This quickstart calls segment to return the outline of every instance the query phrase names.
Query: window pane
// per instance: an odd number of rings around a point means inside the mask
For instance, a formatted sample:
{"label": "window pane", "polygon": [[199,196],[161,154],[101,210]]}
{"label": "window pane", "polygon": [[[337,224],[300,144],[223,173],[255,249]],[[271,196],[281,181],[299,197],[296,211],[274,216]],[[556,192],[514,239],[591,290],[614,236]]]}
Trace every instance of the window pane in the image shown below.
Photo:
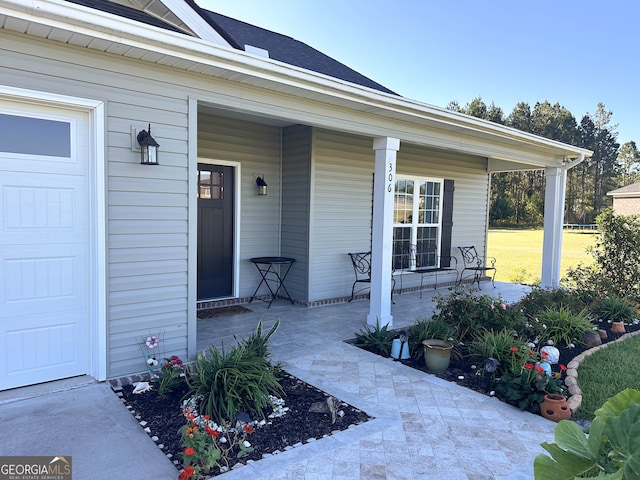
{"label": "window pane", "polygon": [[413,222],[413,181],[409,180],[399,179],[396,183],[396,191],[394,197],[394,223],[399,224],[407,224]]}
{"label": "window pane", "polygon": [[416,267],[436,267],[438,264],[438,247],[437,243],[438,231],[437,227],[421,227],[417,229]]}
{"label": "window pane", "polygon": [[435,224],[439,223],[439,193],[440,187],[439,183],[430,181],[420,181],[420,188],[419,217],[418,223],[423,224]]}
{"label": "window pane", "polygon": [[395,270],[410,269],[410,261],[408,253],[411,240],[411,227],[395,227],[393,230],[393,237],[392,268]]}
{"label": "window pane", "polygon": [[52,156],[70,158],[71,154],[71,126],[69,122],[57,121],[4,114],[0,114],[0,152],[34,155]]}
{"label": "window pane", "polygon": [[202,171],[202,170],[197,173],[199,173],[199,188],[198,190],[199,194],[199,198],[204,199],[211,199],[211,172],[207,171]]}
{"label": "window pane", "polygon": [[216,200],[224,198],[223,175],[225,175],[221,172],[203,170],[199,170],[199,188],[198,190],[199,198],[204,199],[211,199]]}

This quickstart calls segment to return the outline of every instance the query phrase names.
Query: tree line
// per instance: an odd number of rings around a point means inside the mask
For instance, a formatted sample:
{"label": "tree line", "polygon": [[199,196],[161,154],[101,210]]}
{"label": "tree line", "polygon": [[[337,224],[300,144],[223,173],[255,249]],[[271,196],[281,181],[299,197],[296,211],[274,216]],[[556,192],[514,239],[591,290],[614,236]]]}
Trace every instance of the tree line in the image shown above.
{"label": "tree line", "polygon": [[[594,223],[596,217],[613,202],[606,192],[640,181],[640,153],[634,141],[630,141],[620,146],[617,140],[617,125],[611,125],[612,112],[605,109],[604,103],[599,103],[594,114],[585,114],[578,123],[573,114],[559,103],[537,102],[533,108],[526,102],[519,102],[506,117],[503,110],[492,102],[489,106],[479,96],[463,107],[454,100],[447,105],[448,109],[470,115],[575,146],[593,150],[593,156],[568,171],[565,207],[565,223]],[[533,171],[493,173],[491,178],[490,221],[491,226],[510,225],[542,225],[544,209],[544,170]]]}

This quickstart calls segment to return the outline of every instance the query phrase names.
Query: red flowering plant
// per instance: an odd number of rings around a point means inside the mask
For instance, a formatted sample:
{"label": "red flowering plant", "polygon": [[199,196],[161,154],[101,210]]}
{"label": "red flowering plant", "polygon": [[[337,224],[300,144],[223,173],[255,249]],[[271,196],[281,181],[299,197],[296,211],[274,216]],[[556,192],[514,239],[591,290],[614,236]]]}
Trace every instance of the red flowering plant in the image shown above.
{"label": "red flowering plant", "polygon": [[[529,349],[528,357],[520,369],[513,368],[510,372],[504,373],[497,383],[496,388],[496,394],[507,403],[518,407],[523,410],[538,414],[540,413],[540,404],[544,399],[544,394],[557,394],[564,395],[564,386],[562,382],[560,372],[552,372],[550,368],[543,366],[546,355],[543,351],[539,360],[536,353]],[[559,365],[560,370],[566,370],[565,365]]]}
{"label": "red flowering plant", "polygon": [[198,415],[188,407],[184,407],[183,413],[188,422],[180,429],[181,443],[183,450],[182,455],[184,468],[177,479],[181,480],[192,479],[197,480],[207,478],[213,474],[213,470],[217,467],[220,473],[226,472],[231,466],[230,462],[232,458],[240,459],[252,452],[253,448],[247,438],[254,430],[252,425],[239,423],[233,428],[227,425],[221,426],[212,421],[208,415]]}
{"label": "red flowering plant", "polygon": [[176,355],[173,355],[168,358],[165,358],[162,365],[160,373],[158,391],[159,395],[161,396],[171,391],[178,386],[185,376],[183,361]]}

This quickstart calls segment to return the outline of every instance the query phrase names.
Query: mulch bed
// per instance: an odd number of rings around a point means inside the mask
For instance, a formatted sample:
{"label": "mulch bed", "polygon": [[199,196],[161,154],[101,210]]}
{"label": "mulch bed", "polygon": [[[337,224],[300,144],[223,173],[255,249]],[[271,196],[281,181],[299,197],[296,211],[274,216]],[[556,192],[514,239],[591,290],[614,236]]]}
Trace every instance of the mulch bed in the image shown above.
{"label": "mulch bed", "polygon": [[[436,374],[436,376],[447,381],[453,382],[461,386],[480,393],[487,395],[495,389],[495,382],[487,383],[487,379],[482,376],[476,375],[476,370],[472,369],[470,364],[463,359],[456,360],[452,358],[447,371],[441,374]],[[574,358],[589,349],[583,345],[577,344],[574,348],[570,348],[560,345],[554,345],[560,352],[560,359],[559,363],[566,365]],[[426,367],[423,354],[417,357],[405,360],[395,360],[415,369],[429,373]],[[618,339],[625,334],[611,333],[611,325],[605,322],[593,323],[600,329],[607,331],[607,338],[601,341],[604,344]],[[634,332],[640,330],[640,324],[632,325],[626,325],[626,333]],[[349,339],[348,343],[356,345],[355,339]],[[400,334],[403,329],[391,332]],[[565,373],[561,372],[564,380]],[[559,370],[555,367],[554,371]]]}
{"label": "mulch bed", "polygon": [[[294,445],[308,442],[365,422],[372,418],[364,412],[341,401],[339,409],[344,412],[344,416],[338,416],[334,425],[329,414],[308,412],[314,402],[325,402],[330,395],[286,373],[281,379],[281,385],[285,393],[285,406],[290,409],[284,416],[272,419],[267,425],[258,428],[247,438],[255,449],[251,454],[235,462],[251,460],[259,460],[265,455],[275,452],[281,452]],[[121,392],[124,403],[132,412],[139,422],[145,422],[144,427],[148,428],[150,437],[158,437],[157,443],[176,465],[180,470],[182,466],[180,438],[177,431],[187,423],[181,408],[182,400],[189,391],[184,382],[180,387],[161,397],[155,389],[143,394],[132,394],[133,385],[123,386],[121,390],[116,389],[116,393]],[[211,472],[212,476],[220,472]]]}

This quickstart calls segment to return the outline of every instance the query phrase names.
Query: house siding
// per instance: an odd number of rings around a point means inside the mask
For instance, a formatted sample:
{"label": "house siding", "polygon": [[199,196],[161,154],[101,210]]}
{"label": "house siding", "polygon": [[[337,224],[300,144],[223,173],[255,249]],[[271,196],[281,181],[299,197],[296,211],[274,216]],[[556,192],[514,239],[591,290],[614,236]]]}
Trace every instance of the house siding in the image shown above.
{"label": "house siding", "polygon": [[[312,255],[310,293],[310,301],[330,298],[343,297],[349,294],[353,280],[353,272],[347,252],[368,251],[371,247],[371,224],[374,157],[371,138],[319,129],[314,131],[314,169],[313,234],[310,241]],[[488,180],[486,158],[457,154],[450,154],[436,150],[401,143],[397,158],[396,176],[417,175],[454,180],[455,189],[453,205],[452,255],[458,254],[457,246],[475,245],[479,252],[484,252],[486,247],[485,223],[487,214]],[[416,275],[405,275],[402,288],[409,288],[420,285],[420,277]],[[455,275],[445,276],[441,274],[438,278],[438,282],[455,281]],[[425,285],[430,283],[425,276]]]}
{"label": "house siding", "polygon": [[283,173],[282,214],[282,255],[297,259],[289,273],[286,285],[289,293],[294,299],[305,302],[309,300],[309,265],[310,251],[309,238],[310,220],[312,213],[310,202],[311,192],[309,188],[311,177],[312,127],[297,125],[284,128],[282,137],[283,141],[282,169]]}
{"label": "house siding", "polygon": [[[165,68],[150,68],[109,55],[101,55],[71,46],[60,48],[60,44],[35,40],[25,36],[4,33],[0,34],[0,50],[3,60],[0,71],[3,84],[22,88],[105,101],[106,174],[107,294],[106,326],[107,338],[107,376],[112,377],[144,370],[145,366],[139,345],[140,340],[151,334],[162,335],[161,353],[187,356],[187,241],[188,235],[187,212],[188,176],[187,159],[187,92],[173,85]],[[132,150],[132,127],[146,128],[146,122],[151,122],[154,137],[160,142],[159,167],[147,167],[139,164],[139,152]]]}
{"label": "house siding", "polygon": [[635,215],[640,214],[640,197],[613,197],[613,210],[616,215]]}
{"label": "house siding", "polygon": [[[198,115],[198,156],[200,161],[205,159],[209,162],[224,161],[241,163],[240,196],[240,206],[237,217],[240,222],[240,251],[235,253],[239,256],[239,297],[247,297],[253,293],[260,280],[258,272],[249,259],[254,257],[280,255],[280,239],[281,217],[280,212],[281,192],[281,129],[277,127],[202,113]],[[267,195],[258,195],[256,180],[258,176],[264,178],[267,184]],[[258,292],[264,294],[266,290]]]}

